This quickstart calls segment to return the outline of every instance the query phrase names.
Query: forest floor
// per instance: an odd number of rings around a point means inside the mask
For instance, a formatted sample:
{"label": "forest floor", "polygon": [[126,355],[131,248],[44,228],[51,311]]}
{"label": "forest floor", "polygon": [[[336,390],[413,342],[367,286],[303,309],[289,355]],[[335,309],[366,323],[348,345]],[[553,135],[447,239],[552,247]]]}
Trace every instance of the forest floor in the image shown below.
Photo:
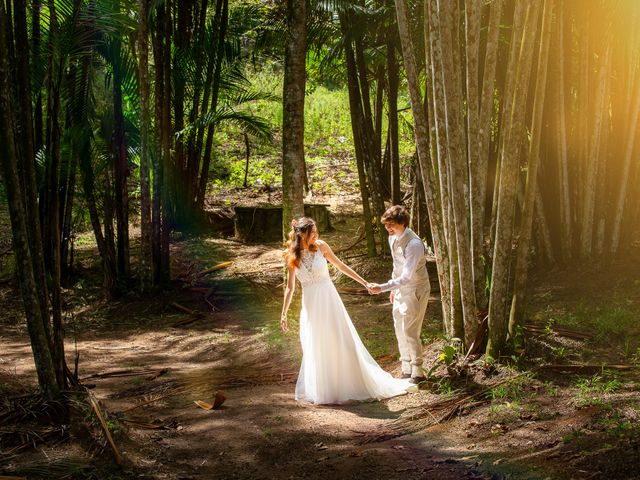
{"label": "forest floor", "polygon": [[[77,419],[64,433],[47,430],[32,420],[27,401],[34,388],[35,374],[17,286],[10,282],[0,284],[0,414],[23,404],[23,421],[0,425],[0,474],[25,478],[272,479],[430,479],[640,479],[640,385],[636,369],[640,361],[640,262],[637,257],[605,269],[592,266],[569,272],[545,272],[534,277],[527,323],[525,351],[499,364],[482,358],[470,363],[461,373],[435,369],[436,380],[417,392],[387,400],[340,406],[317,406],[294,402],[293,393],[301,355],[295,319],[286,335],[277,330],[282,292],[279,245],[242,244],[229,238],[176,236],[172,245],[173,287],[152,296],[140,296],[133,285],[129,294],[108,302],[102,296],[95,244],[78,239],[74,288],[65,289],[67,357],[72,366],[77,351],[79,377],[99,401],[122,459],[123,468],[115,468],[112,452],[82,395],[73,406]],[[350,290],[353,284],[337,277],[344,302],[367,348],[389,372],[398,373],[397,351],[387,298]],[[447,343],[442,334],[438,293],[435,285],[423,330],[427,365],[434,364]],[[332,202],[334,230],[322,235],[336,251],[353,243],[359,223],[350,210]],[[355,250],[342,253],[343,259],[369,280],[383,281],[390,271],[390,259],[368,259]],[[194,402],[214,403],[216,392],[222,392],[227,400],[217,409],[203,409]],[[583,365],[580,370],[542,367],[548,365]],[[224,268],[201,274],[220,262],[233,262]]]}

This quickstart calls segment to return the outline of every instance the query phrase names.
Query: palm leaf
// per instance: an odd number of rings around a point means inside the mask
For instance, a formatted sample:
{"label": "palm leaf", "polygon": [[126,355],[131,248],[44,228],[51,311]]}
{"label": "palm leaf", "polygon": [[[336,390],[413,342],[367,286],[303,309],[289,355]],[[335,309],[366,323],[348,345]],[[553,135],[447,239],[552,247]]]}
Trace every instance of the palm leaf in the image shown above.
{"label": "palm leaf", "polygon": [[271,126],[267,120],[257,115],[242,111],[236,111],[231,108],[225,106],[220,108],[214,112],[209,112],[197,120],[180,131],[176,133],[176,137],[182,139],[187,137],[193,133],[196,128],[206,127],[210,125],[218,125],[224,122],[232,123],[253,136],[266,141],[272,139],[272,130]]}

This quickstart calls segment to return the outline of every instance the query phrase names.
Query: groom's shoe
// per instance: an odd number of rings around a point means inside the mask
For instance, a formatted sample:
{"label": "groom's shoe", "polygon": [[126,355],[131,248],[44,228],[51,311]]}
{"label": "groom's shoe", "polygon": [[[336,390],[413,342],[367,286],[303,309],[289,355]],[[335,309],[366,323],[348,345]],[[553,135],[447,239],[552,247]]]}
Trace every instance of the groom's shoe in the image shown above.
{"label": "groom's shoe", "polygon": [[422,376],[411,376],[410,383],[415,384],[419,384],[425,381],[426,381],[426,377]]}

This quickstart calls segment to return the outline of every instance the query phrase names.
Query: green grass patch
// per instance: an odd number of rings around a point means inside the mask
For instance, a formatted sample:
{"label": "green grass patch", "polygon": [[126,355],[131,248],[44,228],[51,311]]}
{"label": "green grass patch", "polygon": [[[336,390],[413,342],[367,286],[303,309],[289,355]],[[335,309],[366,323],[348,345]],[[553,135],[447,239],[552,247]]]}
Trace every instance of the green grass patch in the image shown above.
{"label": "green grass patch", "polygon": [[640,316],[640,306],[630,298],[622,297],[614,297],[606,302],[592,303],[581,303],[571,308],[567,307],[559,311],[553,311],[549,309],[543,314],[543,321],[548,327],[549,334],[554,325],[561,326],[593,334],[596,341],[606,343],[613,339],[621,341],[630,336],[635,337],[640,337],[640,324],[637,320]]}
{"label": "green grass patch", "polygon": [[608,403],[603,397],[607,394],[613,393],[618,391],[622,388],[622,384],[614,374],[605,371],[601,374],[596,374],[588,378],[581,378],[575,383],[578,390],[575,402],[577,407],[584,407],[598,405],[604,405]]}
{"label": "green grass patch", "polygon": [[502,401],[516,402],[532,396],[532,392],[531,387],[534,381],[533,373],[527,372],[517,377],[512,380],[508,381],[489,390],[488,395],[492,402],[504,402]]}
{"label": "green grass patch", "polygon": [[510,423],[519,419],[521,414],[523,411],[523,407],[519,401],[511,401],[509,402],[504,402],[496,404],[492,404],[489,408],[488,415],[489,420],[493,423]]}

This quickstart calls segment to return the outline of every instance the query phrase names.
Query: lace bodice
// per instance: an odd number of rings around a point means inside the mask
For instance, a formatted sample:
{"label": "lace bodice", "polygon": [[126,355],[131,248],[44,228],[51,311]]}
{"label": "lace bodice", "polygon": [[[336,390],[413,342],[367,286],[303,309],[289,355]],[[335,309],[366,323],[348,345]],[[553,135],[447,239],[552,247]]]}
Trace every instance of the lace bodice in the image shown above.
{"label": "lace bodice", "polygon": [[314,252],[310,252],[309,250],[303,250],[301,253],[301,260],[299,268],[296,269],[296,276],[303,286],[309,284],[327,281],[330,281],[329,271],[326,260],[319,249]]}

